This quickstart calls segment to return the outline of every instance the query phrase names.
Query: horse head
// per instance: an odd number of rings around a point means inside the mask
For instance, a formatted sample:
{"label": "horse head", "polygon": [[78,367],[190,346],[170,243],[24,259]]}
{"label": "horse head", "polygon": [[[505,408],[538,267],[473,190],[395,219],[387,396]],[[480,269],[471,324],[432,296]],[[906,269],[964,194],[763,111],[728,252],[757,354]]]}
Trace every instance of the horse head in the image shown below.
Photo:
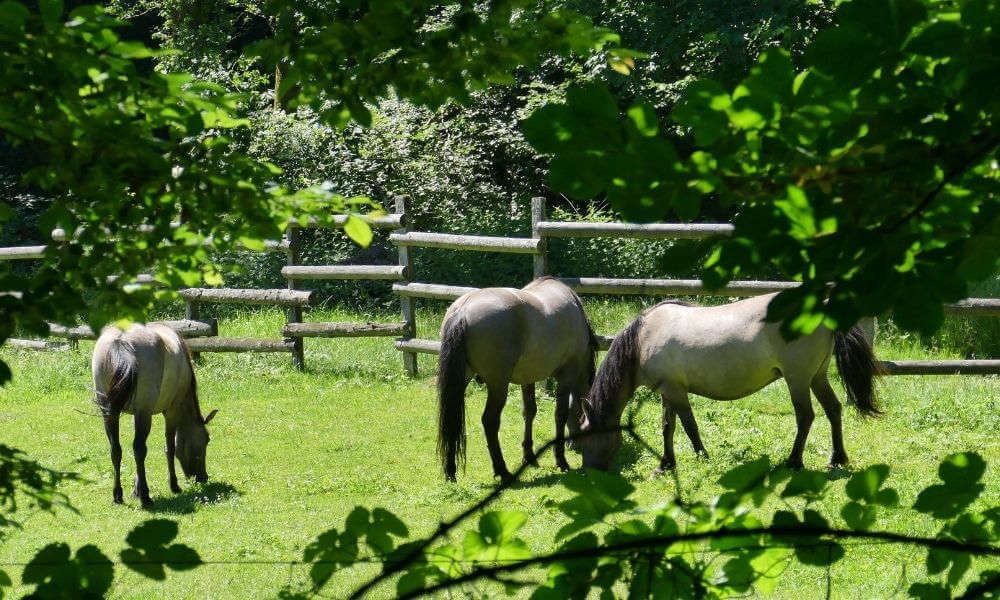
{"label": "horse head", "polygon": [[582,455],[582,467],[608,471],[612,460],[620,448],[622,443],[621,429],[613,423],[606,424],[596,420],[592,415],[592,409],[588,401],[583,401],[581,405],[581,421],[579,438],[577,440],[577,445]]}
{"label": "horse head", "polygon": [[189,423],[181,425],[178,429],[175,437],[176,443],[176,455],[185,476],[189,478],[194,477],[197,482],[202,483],[207,482],[206,462],[207,446],[210,439],[206,425],[212,420],[217,413],[217,409],[210,412],[208,416],[203,419],[196,417],[191,419]]}

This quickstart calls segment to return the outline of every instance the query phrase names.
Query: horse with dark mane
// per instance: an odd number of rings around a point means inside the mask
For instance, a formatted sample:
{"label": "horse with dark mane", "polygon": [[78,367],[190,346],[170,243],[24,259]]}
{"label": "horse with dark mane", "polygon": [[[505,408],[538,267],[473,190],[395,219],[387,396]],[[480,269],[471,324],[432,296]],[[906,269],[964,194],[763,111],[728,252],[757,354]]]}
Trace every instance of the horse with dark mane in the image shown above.
{"label": "horse with dark mane", "polygon": [[557,278],[545,277],[533,281],[520,290],[511,288],[486,288],[463,295],[449,307],[442,325],[438,375],[439,415],[439,451],[445,476],[449,480],[455,480],[458,461],[465,458],[465,388],[474,375],[485,384],[488,392],[482,422],[495,476],[505,479],[510,477],[498,440],[501,411],[507,401],[509,383],[522,385],[525,426],[523,452],[525,462],[537,465],[533,449],[532,425],[536,412],[535,383],[551,377],[556,378],[555,451],[556,464],[562,471],[569,468],[564,455],[564,426],[568,424],[572,435],[579,429],[579,406],[594,379],[597,342],[578,296]]}
{"label": "horse with dark mane", "polygon": [[119,419],[122,412],[133,415],[135,427],[133,448],[136,464],[136,476],[133,494],[145,506],[152,504],[145,474],[146,440],[151,428],[152,414],[164,413],[166,429],[166,450],[170,490],[175,493],[181,492],[175,472],[174,458],[176,453],[185,476],[194,478],[199,482],[207,481],[205,461],[209,436],[206,426],[217,413],[215,409],[206,417],[202,416],[198,401],[195,377],[189,349],[176,332],[162,325],[142,325],[136,324],[123,331],[115,327],[106,327],[97,341],[92,358],[92,368],[97,404],[104,418],[105,429],[111,448],[111,457],[114,470],[113,502],[123,503],[120,470],[122,451],[119,439]]}
{"label": "horse with dark mane", "polygon": [[832,441],[831,468],[849,463],[841,430],[841,405],[827,378],[830,357],[834,355],[847,392],[848,401],[863,415],[879,415],[873,380],[881,372],[867,337],[857,325],[845,334],[822,326],[790,342],[782,337],[779,323],[765,321],[768,306],[775,293],[714,307],[700,307],[670,300],[648,309],[616,336],[597,374],[588,400],[583,407],[582,435],[578,441],[583,455],[583,467],[607,469],[621,442],[620,418],[626,404],[640,385],[645,385],[661,395],[664,454],[656,473],[676,466],[672,440],[678,416],[697,454],[705,452],[687,394],[691,393],[717,400],[731,400],[748,396],[781,377],[785,379],[795,413],[797,432],[787,464],[793,468],[801,468],[804,445],[814,418],[810,389],[831,423]]}

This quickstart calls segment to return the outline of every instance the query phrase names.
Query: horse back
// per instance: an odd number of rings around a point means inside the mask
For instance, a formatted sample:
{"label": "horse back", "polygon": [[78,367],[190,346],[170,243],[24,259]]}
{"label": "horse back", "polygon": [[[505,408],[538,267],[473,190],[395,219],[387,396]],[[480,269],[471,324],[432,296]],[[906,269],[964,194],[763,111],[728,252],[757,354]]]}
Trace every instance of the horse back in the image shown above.
{"label": "horse back", "polygon": [[174,331],[164,326],[133,324],[124,332],[114,327],[105,328],[96,346],[92,362],[95,386],[98,392],[106,391],[112,376],[108,359],[112,341],[122,342],[126,351],[134,357],[137,374],[135,393],[132,402],[124,412],[155,414],[167,412],[176,407],[190,389],[192,382],[192,374],[188,354],[184,343]]}
{"label": "horse back", "polygon": [[563,293],[554,285],[533,285],[533,289],[487,288],[462,296],[461,305],[450,311],[446,320],[460,316],[467,321],[468,362],[472,371],[480,375],[487,381],[507,381],[519,384],[533,383],[549,377],[569,363],[579,363],[584,367],[589,355],[590,331],[586,318],[570,289],[556,281],[568,294]]}
{"label": "horse back", "polygon": [[804,377],[806,382],[826,364],[832,348],[832,334],[824,328],[790,342],[782,337],[779,324],[764,321],[772,294],[714,307],[659,306],[645,314],[640,339],[641,379],[648,385],[674,384],[702,396],[719,399],[732,399],[749,395],[782,376]]}

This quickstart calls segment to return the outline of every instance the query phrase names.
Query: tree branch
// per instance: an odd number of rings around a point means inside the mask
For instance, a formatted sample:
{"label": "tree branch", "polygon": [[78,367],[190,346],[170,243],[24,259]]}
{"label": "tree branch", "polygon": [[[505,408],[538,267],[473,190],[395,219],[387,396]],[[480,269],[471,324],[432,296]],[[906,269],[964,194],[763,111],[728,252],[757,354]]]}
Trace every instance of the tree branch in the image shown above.
{"label": "tree branch", "polygon": [[[420,597],[477,579],[495,577],[503,573],[513,573],[529,567],[565,560],[591,558],[651,548],[663,548],[679,542],[700,541],[757,535],[808,536],[823,536],[835,539],[857,539],[886,541],[891,543],[910,544],[962,552],[978,556],[1000,557],[1000,548],[981,544],[968,544],[952,540],[913,536],[883,531],[860,531],[825,528],[763,527],[739,530],[725,529],[670,536],[659,536],[591,548],[555,552],[512,563],[485,568],[478,568],[460,577],[440,582],[434,585],[399,596],[396,600],[404,600]],[[975,590],[976,594],[1000,587],[1000,576],[983,587]],[[763,544],[754,548],[769,547]]]}

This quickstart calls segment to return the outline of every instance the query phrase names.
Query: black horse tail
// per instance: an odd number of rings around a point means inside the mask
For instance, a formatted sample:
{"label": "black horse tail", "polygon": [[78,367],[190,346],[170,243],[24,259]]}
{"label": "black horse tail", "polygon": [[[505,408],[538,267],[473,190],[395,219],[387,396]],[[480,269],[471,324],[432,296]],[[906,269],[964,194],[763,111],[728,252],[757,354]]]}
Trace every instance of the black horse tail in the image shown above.
{"label": "black horse tail", "polygon": [[883,375],[884,371],[874,354],[872,346],[863,330],[856,325],[848,333],[836,332],[834,338],[834,350],[837,366],[847,392],[848,403],[853,405],[862,416],[876,416],[882,414],[877,402],[874,378]]}
{"label": "black horse tail", "polygon": [[457,462],[465,463],[466,447],[465,416],[465,388],[467,384],[467,356],[466,339],[467,323],[464,317],[458,317],[449,321],[445,327],[440,350],[437,380],[439,401],[439,420],[438,451],[446,479],[452,481],[456,479]]}
{"label": "black horse tail", "polygon": [[639,358],[639,334],[644,319],[641,315],[614,338],[605,359],[598,370],[591,389],[588,416],[595,421],[592,425],[611,426],[617,424],[612,422],[621,407],[616,406],[616,400],[622,396],[623,390],[626,397],[630,396],[636,386],[635,381]]}
{"label": "black horse tail", "polygon": [[131,402],[135,393],[138,377],[137,360],[132,345],[120,339],[116,339],[109,345],[107,361],[113,372],[112,379],[109,389],[104,397],[98,394],[96,401],[101,412],[105,417],[117,417]]}

